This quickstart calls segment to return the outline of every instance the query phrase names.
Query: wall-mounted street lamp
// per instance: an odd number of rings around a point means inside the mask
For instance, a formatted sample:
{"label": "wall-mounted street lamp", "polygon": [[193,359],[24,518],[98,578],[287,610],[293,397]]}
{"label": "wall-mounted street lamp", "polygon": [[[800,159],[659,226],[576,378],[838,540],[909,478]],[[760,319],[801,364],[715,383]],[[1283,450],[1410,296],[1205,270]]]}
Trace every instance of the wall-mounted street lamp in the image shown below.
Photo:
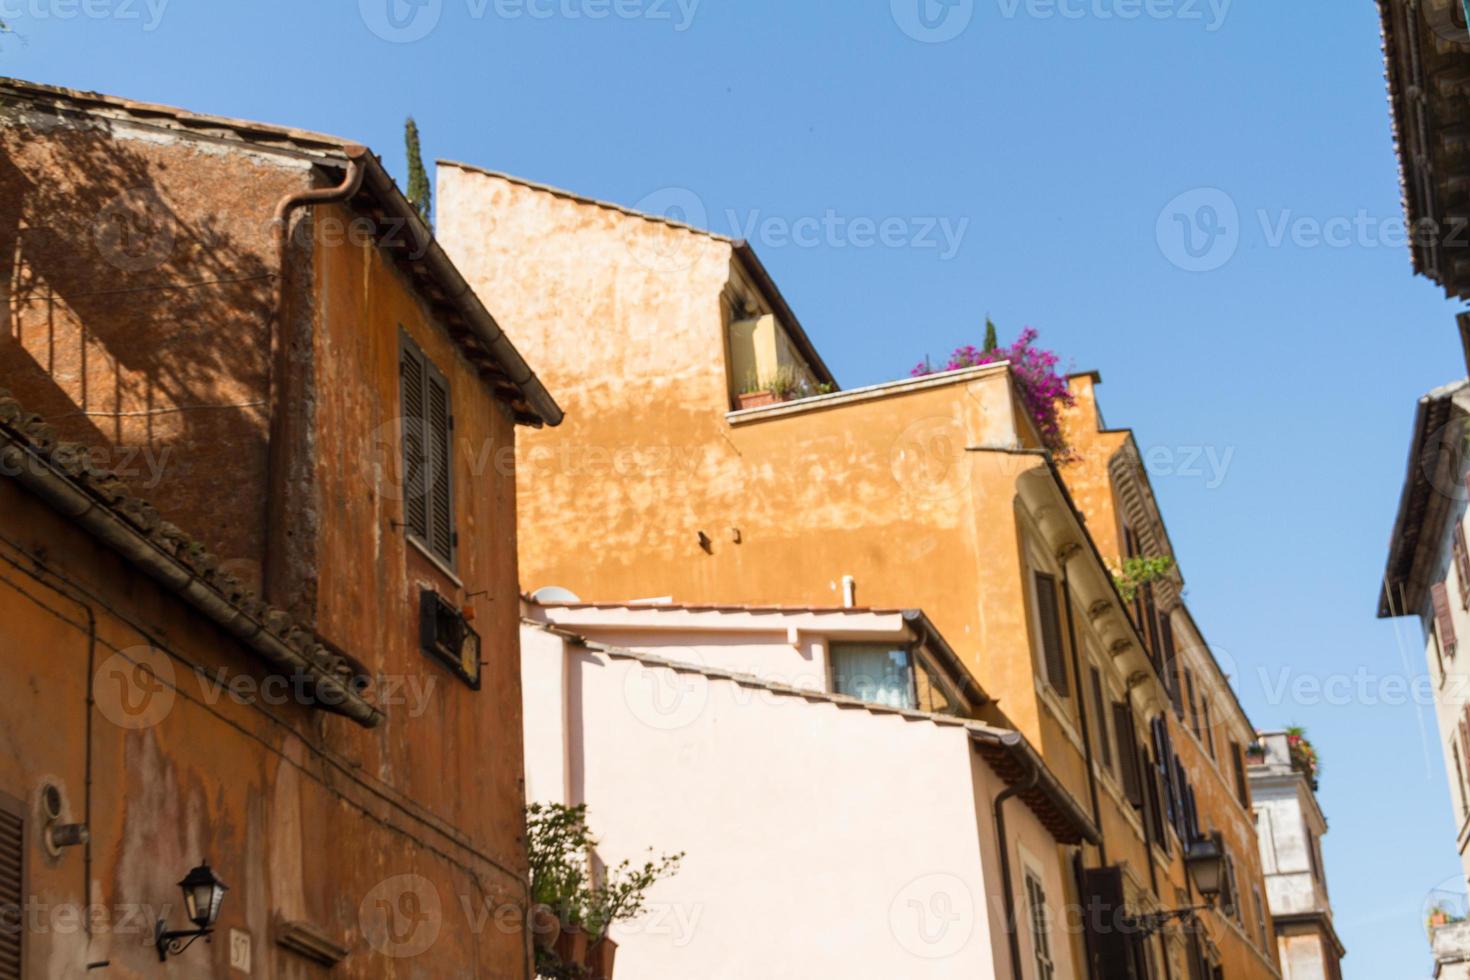
{"label": "wall-mounted street lamp", "polygon": [[179,884],[183,894],[186,915],[197,928],[190,930],[167,931],[165,919],[157,920],[155,930],[155,945],[161,963],[170,955],[176,955],[184,951],[198,938],[212,934],[227,887],[214,874],[206,862],[191,870]]}
{"label": "wall-mounted street lamp", "polygon": [[1164,912],[1147,914],[1133,919],[1133,925],[1145,936],[1152,935],[1172,921],[1187,919],[1199,911],[1213,908],[1224,888],[1226,865],[1222,836],[1216,832],[1211,837],[1193,842],[1186,850],[1184,858],[1187,872],[1195,888],[1205,900],[1205,904]]}

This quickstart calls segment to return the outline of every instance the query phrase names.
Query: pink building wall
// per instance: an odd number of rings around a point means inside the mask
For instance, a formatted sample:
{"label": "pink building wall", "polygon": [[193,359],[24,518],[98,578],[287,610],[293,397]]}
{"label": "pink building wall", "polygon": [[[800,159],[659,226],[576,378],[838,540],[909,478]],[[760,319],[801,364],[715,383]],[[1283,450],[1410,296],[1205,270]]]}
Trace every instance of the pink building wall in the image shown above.
{"label": "pink building wall", "polygon": [[[618,973],[643,980],[706,978],[1011,978],[991,802],[1004,785],[975,751],[965,725],[947,719],[919,720],[693,670],[673,670],[645,657],[584,647],[530,624],[522,634],[527,796],[532,801],[587,803],[602,863],[645,859],[648,851],[688,853],[677,876],[654,886],[647,915],[612,932],[620,943]],[[1023,866],[1034,865],[1051,899],[1056,977],[1076,977],[1062,913],[1066,853],[1019,800],[1006,804],[1016,900],[1024,902]],[[1024,976],[1033,976],[1032,936],[1021,926]],[[728,636],[716,655],[730,657]]]}

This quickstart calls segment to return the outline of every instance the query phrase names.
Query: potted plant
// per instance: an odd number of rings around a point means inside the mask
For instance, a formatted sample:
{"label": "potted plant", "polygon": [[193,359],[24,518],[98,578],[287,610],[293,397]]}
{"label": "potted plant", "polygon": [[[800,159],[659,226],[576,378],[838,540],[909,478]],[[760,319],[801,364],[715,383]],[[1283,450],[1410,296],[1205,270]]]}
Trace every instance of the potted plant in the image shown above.
{"label": "potted plant", "polygon": [[1258,740],[1250,743],[1246,746],[1245,753],[1249,762],[1264,762],[1266,755],[1266,750],[1264,744]]}
{"label": "potted plant", "polygon": [[1293,768],[1304,774],[1314,790],[1318,788],[1318,779],[1321,769],[1320,760],[1314,747],[1307,737],[1304,729],[1298,726],[1287,728],[1288,747]]}
{"label": "potted plant", "polygon": [[821,394],[828,394],[835,390],[835,386],[828,383],[814,383],[807,378],[806,374],[793,366],[787,365],[779,368],[772,377],[762,380],[749,377],[736,397],[740,409],[757,408]]}
{"label": "potted plant", "polygon": [[555,980],[611,980],[617,947],[607,931],[614,923],[636,917],[643,910],[646,891],[658,880],[676,873],[684,854],[651,858],[638,867],[628,859],[593,876],[590,858],[596,843],[586,822],[586,805],[531,804],[527,809],[532,901],[553,911],[560,932],[552,944],[536,943],[537,975]]}
{"label": "potted plant", "polygon": [[[951,371],[1004,361],[1009,362],[1018,393],[1040,436],[1043,444],[1059,461],[1074,458],[1062,428],[1061,409],[1075,404],[1067,380],[1057,369],[1059,358],[1055,353],[1037,346],[1038,332],[1027,326],[1010,347],[1000,347],[994,325],[987,316],[987,329],[984,349],[969,345],[956,348],[940,371]],[[936,370],[927,358],[909,372],[914,378],[934,374]]]}
{"label": "potted plant", "polygon": [[774,391],[751,379],[737,395],[738,408],[742,410],[762,407],[777,403],[779,399]]}

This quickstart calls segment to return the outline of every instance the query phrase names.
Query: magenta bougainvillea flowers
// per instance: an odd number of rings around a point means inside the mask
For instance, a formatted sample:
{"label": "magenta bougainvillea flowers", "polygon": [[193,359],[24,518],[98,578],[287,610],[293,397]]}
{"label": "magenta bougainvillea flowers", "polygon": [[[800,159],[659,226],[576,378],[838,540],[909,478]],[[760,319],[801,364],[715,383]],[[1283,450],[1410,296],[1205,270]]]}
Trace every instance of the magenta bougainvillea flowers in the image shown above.
{"label": "magenta bougainvillea flowers", "polygon": [[986,350],[968,344],[953,351],[944,367],[935,369],[927,361],[915,366],[910,376],[919,377],[940,371],[955,370],[1003,361],[1009,361],[1021,397],[1047,448],[1058,454],[1065,453],[1067,447],[1061,430],[1059,408],[1072,406],[1074,400],[1068,388],[1067,380],[1056,371],[1059,359],[1056,353],[1034,346],[1039,334],[1034,328],[1026,327],[1012,345]]}

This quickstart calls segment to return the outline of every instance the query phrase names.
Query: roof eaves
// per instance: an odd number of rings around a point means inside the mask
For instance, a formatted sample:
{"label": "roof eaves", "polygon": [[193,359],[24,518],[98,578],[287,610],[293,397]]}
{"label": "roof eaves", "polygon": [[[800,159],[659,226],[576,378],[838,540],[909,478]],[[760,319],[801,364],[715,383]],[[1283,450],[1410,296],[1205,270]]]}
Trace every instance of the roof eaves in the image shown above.
{"label": "roof eaves", "polygon": [[162,519],[149,503],[130,494],[118,475],[95,465],[87,447],[58,441],[54,428],[26,409],[4,389],[0,393],[0,471],[83,529],[255,651],[277,672],[309,676],[315,681],[316,707],[346,716],[364,727],[374,727],[384,719],[381,711],[362,696],[370,680],[362,668],[336,653],[310,630],[255,597],[235,577],[221,570],[219,560],[178,528]]}
{"label": "roof eaves", "polygon": [[[1378,588],[1378,618],[1390,618],[1410,614],[1415,610],[1398,608],[1398,600],[1411,577],[1419,545],[1428,495],[1434,490],[1424,470],[1428,438],[1443,427],[1450,412],[1450,404],[1457,394],[1470,390],[1470,379],[1464,379],[1436,388],[1422,396],[1417,402],[1403,486],[1389,543],[1389,551],[1383,575]],[[1436,453],[1446,448],[1442,442]]]}
{"label": "roof eaves", "polygon": [[875,715],[894,715],[913,721],[966,730],[972,740],[982,747],[986,760],[1003,780],[1012,785],[1023,780],[1016,770],[998,759],[1009,759],[1026,768],[1025,777],[1034,768],[1038,775],[1036,786],[1021,796],[1052,833],[1063,843],[1098,842],[1102,837],[1079,803],[1068,793],[1028,741],[1016,731],[997,728],[975,720],[887,706],[840,694],[770,681],[752,674],[674,660],[595,641],[571,631],[523,618],[523,624],[559,637],[576,646],[616,659],[634,660],[644,665],[725,681],[747,687],[847,709],[862,710]]}
{"label": "roof eaves", "polygon": [[665,216],[646,212],[502,172],[458,161],[440,159],[437,164],[487,176],[586,206],[595,207],[689,232],[731,246],[742,265],[775,309],[778,317],[818,377],[818,381],[837,385],[835,378],[766,267],[748,241],[727,236]]}
{"label": "roof eaves", "polygon": [[444,250],[416,208],[410,203],[376,156],[362,148],[358,159],[368,165],[363,187],[408,230],[412,238],[404,264],[412,277],[419,280],[432,280],[465,320],[473,334],[456,338],[471,356],[490,357],[524,400],[516,421],[534,425],[558,426],[564,417],[563,411],[515,347]]}

